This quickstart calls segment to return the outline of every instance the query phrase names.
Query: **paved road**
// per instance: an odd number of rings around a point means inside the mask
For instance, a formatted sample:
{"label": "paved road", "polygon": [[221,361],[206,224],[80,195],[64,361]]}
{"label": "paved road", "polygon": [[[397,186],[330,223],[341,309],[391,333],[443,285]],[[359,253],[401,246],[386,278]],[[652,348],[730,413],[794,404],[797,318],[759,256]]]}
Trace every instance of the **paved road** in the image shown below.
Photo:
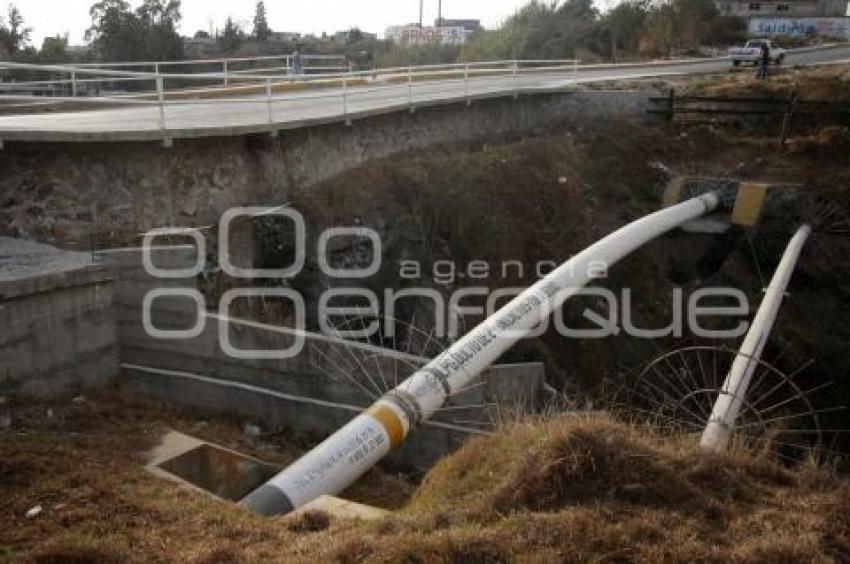
{"label": "paved road", "polygon": [[[0,140],[51,141],[126,141],[236,134],[295,128],[310,124],[361,118],[372,114],[408,108],[410,100],[416,107],[472,98],[476,99],[508,95],[516,91],[527,93],[553,92],[581,83],[678,75],[723,72],[731,68],[728,60],[705,60],[698,62],[588,68],[582,68],[577,74],[570,71],[532,73],[519,76],[516,81],[510,76],[478,77],[470,80],[467,93],[463,80],[444,80],[415,83],[411,94],[407,84],[375,85],[349,88],[344,100],[341,88],[277,95],[271,105],[263,96],[227,99],[169,102],[165,112],[165,130],[161,129],[159,109],[152,105],[85,111],[5,116],[0,118]],[[826,50],[789,53],[786,65],[804,65],[827,62],[850,61],[850,45]]]}

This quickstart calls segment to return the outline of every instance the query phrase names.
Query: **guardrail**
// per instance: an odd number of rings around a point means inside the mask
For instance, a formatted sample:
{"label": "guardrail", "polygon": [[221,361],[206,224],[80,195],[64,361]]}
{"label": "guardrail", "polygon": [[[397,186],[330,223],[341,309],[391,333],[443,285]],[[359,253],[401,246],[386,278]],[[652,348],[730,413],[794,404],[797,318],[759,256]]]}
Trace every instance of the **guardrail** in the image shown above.
{"label": "guardrail", "polygon": [[[63,76],[51,79],[0,83],[0,90],[10,94],[0,95],[0,102],[73,102],[85,104],[137,106],[155,106],[159,108],[159,127],[167,139],[167,107],[185,104],[221,104],[244,103],[266,104],[269,123],[274,123],[274,105],[287,99],[276,95],[282,92],[303,91],[299,99],[336,97],[340,99],[342,115],[348,116],[351,97],[381,90],[405,89],[408,107],[415,107],[415,91],[418,84],[427,82],[461,86],[463,94],[471,103],[470,82],[474,79],[511,77],[515,96],[519,93],[518,82],[521,76],[531,73],[552,72],[578,72],[580,61],[573,59],[557,60],[520,60],[477,62],[387,68],[364,71],[327,72],[319,74],[292,74],[268,75],[247,69],[236,74],[227,72],[165,73],[157,66],[153,72],[124,70],[91,65],[33,65],[20,63],[0,62],[0,70],[38,72]],[[48,97],[14,93],[37,91],[44,88],[52,94]],[[132,84],[134,89],[114,90],[121,83]],[[179,86],[169,90],[169,84]]]}
{"label": "guardrail", "polygon": [[[156,74],[163,72],[166,68],[177,66],[183,67],[190,66],[220,66],[225,85],[228,85],[228,76],[243,73],[259,72],[259,73],[284,71],[287,75],[296,73],[293,55],[266,55],[268,56],[240,57],[163,61],[148,61],[76,64],[75,67],[84,68],[111,69],[131,68],[142,69],[149,69]],[[343,72],[350,69],[347,64],[344,56],[334,55],[300,55],[301,65],[300,70],[306,73]],[[280,60],[282,65],[270,67],[253,67],[246,69],[235,69],[236,65],[263,63],[272,63]]]}

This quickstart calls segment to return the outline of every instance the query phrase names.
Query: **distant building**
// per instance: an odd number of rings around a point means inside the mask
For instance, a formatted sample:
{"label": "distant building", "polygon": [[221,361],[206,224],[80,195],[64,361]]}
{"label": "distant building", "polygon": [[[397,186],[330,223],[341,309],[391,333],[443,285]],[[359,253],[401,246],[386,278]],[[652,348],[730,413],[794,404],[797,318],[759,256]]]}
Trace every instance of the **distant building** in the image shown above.
{"label": "distant building", "polygon": [[299,40],[303,36],[299,33],[295,32],[272,32],[267,40],[270,41],[280,43],[287,43]]}
{"label": "distant building", "polygon": [[840,17],[847,16],[848,0],[770,0],[766,1],[758,0],[715,0],[715,4],[722,15],[735,16],[747,19],[754,17]]}
{"label": "distant building", "polygon": [[399,44],[416,45],[434,44],[449,45],[460,45],[466,43],[472,32],[464,27],[460,26],[421,27],[416,24],[401,26],[392,26],[386,29],[385,38]]}
{"label": "distant building", "polygon": [[439,18],[435,20],[434,27],[462,27],[467,32],[471,33],[482,29],[481,21],[477,19],[453,19]]}

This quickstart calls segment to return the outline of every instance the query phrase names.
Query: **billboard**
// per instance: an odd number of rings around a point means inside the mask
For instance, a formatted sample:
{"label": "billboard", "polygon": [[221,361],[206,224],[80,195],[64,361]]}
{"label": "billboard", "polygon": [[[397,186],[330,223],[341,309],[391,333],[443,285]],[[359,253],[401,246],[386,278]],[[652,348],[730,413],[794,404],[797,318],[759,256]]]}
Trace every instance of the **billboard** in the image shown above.
{"label": "billboard", "polygon": [[816,18],[767,18],[755,17],[750,20],[749,25],[750,34],[757,36],[777,36],[782,35],[798,37],[816,36],[850,39],[850,17]]}
{"label": "billboard", "polygon": [[398,43],[419,45],[428,44],[459,45],[465,43],[469,33],[464,27],[456,26],[428,27],[420,27],[417,25],[411,25],[407,26],[394,26],[387,29],[386,34],[386,38]]}

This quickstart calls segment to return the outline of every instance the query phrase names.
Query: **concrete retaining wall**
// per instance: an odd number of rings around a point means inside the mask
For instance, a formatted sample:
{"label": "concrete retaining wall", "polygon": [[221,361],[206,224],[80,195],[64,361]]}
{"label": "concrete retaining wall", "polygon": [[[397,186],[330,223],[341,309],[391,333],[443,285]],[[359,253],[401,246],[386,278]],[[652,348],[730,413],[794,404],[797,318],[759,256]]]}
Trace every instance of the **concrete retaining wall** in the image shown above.
{"label": "concrete retaining wall", "polygon": [[[95,265],[66,264],[46,258],[41,263],[49,269],[9,276],[0,271],[0,386],[0,392],[41,397],[75,394],[89,387],[103,386],[118,373],[118,361],[115,328],[112,316],[112,273],[108,269]],[[31,247],[44,247],[39,245],[26,244]]]}

